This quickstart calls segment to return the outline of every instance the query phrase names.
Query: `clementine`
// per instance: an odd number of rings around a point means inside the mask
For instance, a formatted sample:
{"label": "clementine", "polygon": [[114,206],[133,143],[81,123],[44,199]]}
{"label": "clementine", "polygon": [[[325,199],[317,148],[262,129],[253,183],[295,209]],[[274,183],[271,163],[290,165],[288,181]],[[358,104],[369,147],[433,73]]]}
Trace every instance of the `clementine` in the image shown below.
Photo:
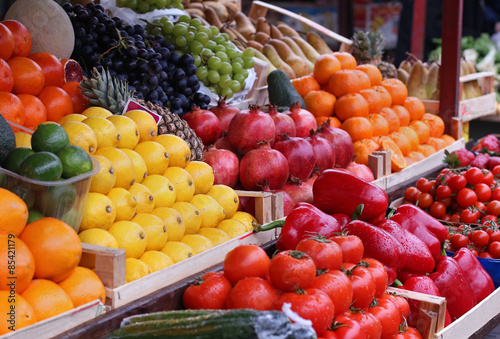
{"label": "clementine", "polygon": [[440,116],[429,113],[424,113],[423,117],[423,121],[429,126],[430,130],[430,136],[433,137],[440,137],[444,134],[445,126],[444,122]]}
{"label": "clementine", "polygon": [[320,89],[320,86],[316,79],[311,75],[304,75],[306,76],[299,77],[291,80],[291,82],[294,87],[302,98],[304,98],[306,94],[312,91],[316,91]]}
{"label": "clementine", "polygon": [[52,281],[44,279],[34,279],[28,286],[24,292],[21,295],[33,308],[37,321],[41,321],[68,311],[74,308],[74,306],[69,296],[62,288]]}
{"label": "clementine", "polygon": [[422,145],[418,145],[418,151],[422,153],[426,157],[430,156],[432,154],[436,153],[436,149],[432,146],[428,144],[424,144]]}
{"label": "clementine", "polygon": [[416,151],[418,147],[419,141],[419,137],[416,131],[410,127],[408,126],[401,126],[399,130],[399,132],[400,132],[407,136],[409,140],[411,146],[411,150]]}
{"label": "clementine", "polygon": [[410,122],[409,126],[417,132],[419,139],[419,144],[424,144],[429,139],[430,135],[430,129],[428,125],[424,122],[420,120],[414,120]]}
{"label": "clementine", "polygon": [[412,145],[409,138],[404,134],[398,131],[389,134],[389,137],[397,144],[401,151],[404,156],[408,156],[409,154],[412,150]]}
{"label": "clementine", "polygon": [[[13,290],[18,293],[22,293],[31,281],[33,278],[35,267],[34,257],[26,244],[20,239],[15,237],[14,235],[0,234],[0,258],[11,258],[15,265],[9,265],[9,260],[0,260],[0,290]],[[14,286],[8,285],[14,283]]]}
{"label": "clementine", "polygon": [[35,130],[39,124],[47,121],[47,112],[45,107],[41,101],[37,97],[30,94],[19,94],[18,97],[21,101],[25,109],[25,114],[26,118],[24,124],[25,127]]}
{"label": "clementine", "polygon": [[10,30],[13,35],[15,43],[14,50],[12,57],[26,57],[30,54],[32,45],[32,40],[31,35],[28,29],[20,22],[16,20],[5,20],[1,22]]}
{"label": "clementine", "polygon": [[304,98],[306,105],[307,110],[315,116],[331,116],[333,115],[336,102],[336,97],[332,94],[328,92],[321,90],[316,90],[308,93]]}
{"label": "clementine", "polygon": [[410,114],[410,121],[416,120],[420,120],[422,119],[425,112],[425,107],[423,103],[420,98],[414,97],[407,97],[404,102],[403,105],[408,111]]}
{"label": "clementine", "polygon": [[368,119],[372,125],[373,129],[373,135],[382,135],[380,136],[388,135],[389,131],[389,125],[387,120],[380,114],[369,114]]}
{"label": "clementine", "polygon": [[364,139],[368,139],[373,137],[373,129],[372,125],[369,120],[365,117],[351,117],[344,121],[341,126],[341,129],[345,130],[351,137],[352,141],[354,142],[358,140]]}
{"label": "clementine", "polygon": [[31,94],[37,96],[43,89],[45,82],[45,76],[40,66],[32,60],[26,57],[14,57],[7,61],[13,73],[14,79],[14,84],[12,92],[15,94]]}
{"label": "clementine", "polygon": [[69,296],[75,308],[76,307],[83,305],[97,299],[104,303],[106,298],[104,285],[96,274],[88,268],[77,266],[70,276],[58,283],[58,284]]}
{"label": "clementine", "polygon": [[347,52],[341,52],[338,51],[331,54],[336,57],[339,61],[341,65],[342,69],[355,69],[357,64],[355,59],[353,55]]}
{"label": "clementine", "polygon": [[363,64],[358,66],[355,68],[364,72],[368,75],[370,79],[371,85],[372,86],[380,85],[383,79],[382,73],[381,72],[378,68],[378,67],[372,64]]}
{"label": "clementine", "polygon": [[16,237],[19,236],[25,227],[28,219],[28,209],[26,203],[19,197],[15,194],[3,188],[0,188],[0,201],[2,202],[0,205],[0,234],[6,234],[13,233]]}
{"label": "clementine", "polygon": [[456,139],[453,137],[447,134],[443,134],[441,137],[441,139],[443,139],[446,143],[447,147],[448,146],[454,143],[455,141],[456,143]]}
{"label": "clementine", "polygon": [[315,63],[313,71],[313,75],[317,82],[322,85],[326,85],[333,74],[338,71],[342,69],[341,63],[334,55],[330,54],[324,54],[319,56]]}
{"label": "clementine", "polygon": [[415,163],[416,163],[424,159],[425,159],[425,155],[422,153],[418,151],[411,151],[408,156],[408,158],[411,162],[412,164]]}
{"label": "clementine", "polygon": [[350,93],[338,98],[337,102],[335,105],[335,115],[340,121],[344,121],[351,117],[367,117],[369,114],[369,106],[367,102],[361,94],[357,93]]}
{"label": "clementine", "polygon": [[318,126],[320,126],[324,123],[331,126],[332,127],[339,128],[341,127],[341,123],[339,119],[336,117],[329,117],[322,116],[318,117],[315,117],[316,121]]}
{"label": "clementine", "polygon": [[400,105],[394,105],[390,108],[396,113],[399,118],[400,122],[400,126],[408,126],[410,122],[410,114],[406,108],[404,106]]}
{"label": "clementine", "polygon": [[371,154],[379,148],[379,146],[374,140],[370,139],[363,139],[355,141],[353,144],[354,150],[354,161],[359,164],[368,165],[368,161],[370,153]]}
{"label": "clementine", "polygon": [[390,94],[384,87],[380,85],[378,85],[370,87],[375,90],[382,95],[383,103],[383,107],[391,107],[392,105],[392,98]]}
{"label": "clementine", "polygon": [[391,151],[391,168],[392,172],[398,172],[407,167],[407,165],[404,157],[401,151],[395,142],[390,139],[386,139],[381,142],[380,150],[387,150]]}
{"label": "clementine", "polygon": [[384,100],[381,94],[372,88],[362,90],[358,93],[360,94],[364,97],[367,102],[369,106],[369,112],[370,114],[379,113],[384,106]]}
{"label": "clementine", "polygon": [[45,86],[54,86],[61,87],[64,82],[64,73],[63,66],[60,60],[54,55],[50,53],[46,52],[38,52],[27,56],[32,60],[36,62],[41,68],[44,74],[45,78]]}
{"label": "clementine", "polygon": [[429,137],[425,144],[427,144],[432,146],[438,151],[446,147],[447,146],[447,142],[444,139],[440,138],[433,137]]}
{"label": "clementine", "polygon": [[383,116],[387,121],[389,125],[389,134],[398,130],[400,126],[400,122],[399,118],[395,112],[395,111],[388,107],[383,107],[385,108],[382,108],[379,114]]}
{"label": "clementine", "polygon": [[392,105],[403,105],[408,93],[406,85],[398,79],[394,78],[389,78],[382,81],[381,85],[388,91],[391,96],[392,100]]}
{"label": "clementine", "polygon": [[47,120],[57,122],[64,116],[73,113],[73,104],[70,96],[66,91],[59,87],[53,86],[46,86],[41,92],[38,97],[46,108],[47,112]]}
{"label": "clementine", "polygon": [[335,72],[330,78],[325,88],[328,91],[333,94],[338,98],[349,93],[358,93],[364,89],[370,88],[370,80],[367,75],[363,72],[358,70],[346,69],[342,69],[342,70]]}

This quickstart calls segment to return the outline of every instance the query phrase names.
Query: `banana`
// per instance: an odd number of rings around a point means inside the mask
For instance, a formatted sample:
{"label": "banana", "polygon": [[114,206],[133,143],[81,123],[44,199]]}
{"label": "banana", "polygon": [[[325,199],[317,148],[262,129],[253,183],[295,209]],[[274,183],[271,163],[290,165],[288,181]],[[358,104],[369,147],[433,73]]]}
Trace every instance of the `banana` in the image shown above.
{"label": "banana", "polygon": [[417,60],[414,64],[409,75],[407,84],[408,92],[408,96],[418,97],[422,100],[427,100],[427,95],[426,90],[424,84],[425,78],[424,67],[421,61]]}

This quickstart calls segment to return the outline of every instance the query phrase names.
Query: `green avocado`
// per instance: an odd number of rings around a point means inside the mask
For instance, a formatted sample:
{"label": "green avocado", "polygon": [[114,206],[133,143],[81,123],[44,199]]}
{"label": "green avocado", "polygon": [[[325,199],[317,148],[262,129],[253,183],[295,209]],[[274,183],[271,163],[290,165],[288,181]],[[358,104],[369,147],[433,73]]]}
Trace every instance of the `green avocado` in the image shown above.
{"label": "green avocado", "polygon": [[306,108],[304,100],[293,86],[289,78],[285,72],[281,70],[277,69],[269,73],[267,79],[268,87],[269,103],[273,105],[289,107],[295,102],[299,102],[302,108]]}

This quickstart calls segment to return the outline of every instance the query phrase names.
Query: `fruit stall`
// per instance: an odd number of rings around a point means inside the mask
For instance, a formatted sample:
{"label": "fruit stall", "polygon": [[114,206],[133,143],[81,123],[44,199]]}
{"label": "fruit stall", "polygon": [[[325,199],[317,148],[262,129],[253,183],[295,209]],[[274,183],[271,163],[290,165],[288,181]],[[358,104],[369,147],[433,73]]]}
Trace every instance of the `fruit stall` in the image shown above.
{"label": "fruit stall", "polygon": [[[487,133],[477,140],[469,138],[469,122],[496,114],[495,73],[481,68],[467,57],[447,62],[420,59],[412,54],[397,66],[384,57],[386,40],[381,31],[358,30],[347,38],[303,16],[273,4],[255,0],[247,11],[240,1],[124,0],[77,1],[17,0],[6,10],[0,33],[0,338],[148,338],[154,336],[192,338],[490,338],[500,321],[500,227],[500,135]],[[460,48],[458,39],[443,44],[443,61]]]}

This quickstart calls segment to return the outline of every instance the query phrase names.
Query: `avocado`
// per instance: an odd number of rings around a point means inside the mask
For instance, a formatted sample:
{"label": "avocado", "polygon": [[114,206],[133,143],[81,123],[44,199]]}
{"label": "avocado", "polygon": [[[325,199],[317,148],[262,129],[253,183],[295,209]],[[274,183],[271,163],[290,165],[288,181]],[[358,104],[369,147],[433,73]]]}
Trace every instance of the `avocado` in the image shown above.
{"label": "avocado", "polygon": [[269,72],[267,79],[268,87],[269,103],[273,105],[290,107],[292,103],[296,102],[300,102],[301,107],[306,107],[304,100],[293,86],[289,78],[285,72],[279,69]]}
{"label": "avocado", "polygon": [[11,127],[2,115],[0,113],[0,165],[4,165],[3,164],[7,156],[12,150],[16,148],[15,135]]}

